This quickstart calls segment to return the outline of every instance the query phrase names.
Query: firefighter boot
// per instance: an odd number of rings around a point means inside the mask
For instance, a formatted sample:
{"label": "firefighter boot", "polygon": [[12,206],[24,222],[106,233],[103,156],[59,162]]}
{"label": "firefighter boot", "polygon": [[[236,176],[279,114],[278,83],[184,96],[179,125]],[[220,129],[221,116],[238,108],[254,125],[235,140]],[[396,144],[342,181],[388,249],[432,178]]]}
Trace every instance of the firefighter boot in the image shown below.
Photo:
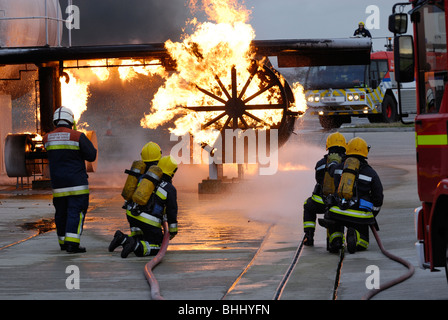
{"label": "firefighter boot", "polygon": [[117,230],[114,235],[114,237],[109,246],[108,249],[109,252],[113,252],[119,246],[124,244],[127,238],[128,237],[119,230]]}
{"label": "firefighter boot", "polygon": [[75,243],[70,243],[66,244],[66,252],[71,254],[74,253],[84,253],[86,252],[86,248],[85,247],[81,247],[79,244]]}
{"label": "firefighter boot", "polygon": [[339,253],[339,250],[342,249],[343,245],[342,244],[342,238],[340,237],[336,237],[329,243],[328,247],[328,251],[331,253]]}
{"label": "firefighter boot", "polygon": [[314,229],[307,229],[306,231],[305,229],[305,234],[304,238],[303,243],[305,246],[314,246]]}
{"label": "firefighter boot", "polygon": [[349,227],[347,231],[347,249],[350,254],[352,254],[356,252],[357,242],[357,237],[356,232],[354,228]]}
{"label": "firefighter boot", "polygon": [[123,248],[121,252],[121,256],[122,258],[126,258],[131,252],[134,252],[138,245],[138,243],[133,237],[127,236],[125,243],[123,244]]}

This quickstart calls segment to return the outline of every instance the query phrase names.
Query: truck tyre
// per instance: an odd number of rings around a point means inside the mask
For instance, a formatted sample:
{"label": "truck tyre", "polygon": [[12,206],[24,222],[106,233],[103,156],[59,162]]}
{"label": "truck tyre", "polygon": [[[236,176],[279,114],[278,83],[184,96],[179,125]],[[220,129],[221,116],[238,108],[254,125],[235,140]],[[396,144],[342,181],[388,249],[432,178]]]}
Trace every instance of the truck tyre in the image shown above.
{"label": "truck tyre", "polygon": [[384,122],[389,123],[396,122],[397,120],[397,105],[394,98],[391,96],[387,94],[387,96],[386,94],[382,103],[382,114]]}
{"label": "truck tyre", "polygon": [[338,116],[319,116],[319,120],[322,127],[323,128],[329,130],[327,129],[339,128],[344,122],[342,118]]}

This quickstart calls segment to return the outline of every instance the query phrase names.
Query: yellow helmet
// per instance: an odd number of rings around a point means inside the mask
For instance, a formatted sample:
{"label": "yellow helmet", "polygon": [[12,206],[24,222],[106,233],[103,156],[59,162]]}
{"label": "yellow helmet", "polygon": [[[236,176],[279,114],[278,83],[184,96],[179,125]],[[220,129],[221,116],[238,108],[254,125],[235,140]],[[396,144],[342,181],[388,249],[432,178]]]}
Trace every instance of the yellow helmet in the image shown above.
{"label": "yellow helmet", "polygon": [[177,162],[174,158],[169,155],[170,156],[165,156],[160,159],[158,163],[158,165],[164,174],[169,175],[167,176],[173,177],[175,172],[177,171],[178,166]]}
{"label": "yellow helmet", "polygon": [[365,26],[364,22],[360,21],[362,22],[359,22],[358,26],[362,26],[360,25]]}
{"label": "yellow helmet", "polygon": [[351,139],[348,144],[347,147],[347,153],[346,151],[347,156],[354,155],[359,155],[365,157],[366,159],[369,151],[369,147],[364,139],[363,139],[359,137],[354,137],[356,138]]}
{"label": "yellow helmet", "polygon": [[330,149],[329,148],[337,146],[340,147],[346,148],[346,140],[344,136],[340,133],[338,132],[336,132],[331,134],[327,137],[326,146],[326,150]]}
{"label": "yellow helmet", "polygon": [[162,153],[161,149],[157,143],[151,142],[149,142],[142,148],[141,153],[141,157],[142,161],[147,162],[159,161],[161,158]]}

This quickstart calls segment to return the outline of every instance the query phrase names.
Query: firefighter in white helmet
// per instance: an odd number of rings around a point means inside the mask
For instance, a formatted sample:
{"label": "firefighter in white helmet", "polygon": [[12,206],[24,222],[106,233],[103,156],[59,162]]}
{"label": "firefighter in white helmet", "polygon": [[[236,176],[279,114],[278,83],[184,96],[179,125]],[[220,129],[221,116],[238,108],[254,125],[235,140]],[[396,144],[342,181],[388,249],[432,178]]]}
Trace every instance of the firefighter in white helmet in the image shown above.
{"label": "firefighter in white helmet", "polygon": [[383,203],[383,187],[380,179],[376,171],[368,164],[367,159],[368,153],[370,148],[367,144],[365,140],[359,137],[355,137],[348,142],[345,161],[334,170],[334,180],[336,188],[336,192],[324,219],[319,219],[320,224],[327,227],[330,238],[328,250],[336,254],[343,245],[343,239],[344,227],[347,227],[347,248],[350,253],[367,249],[369,244],[369,225],[374,225],[378,228],[375,218],[378,214]]}
{"label": "firefighter in white helmet", "polygon": [[334,193],[334,181],[328,172],[332,166],[336,166],[345,158],[346,142],[345,136],[338,132],[328,135],[326,142],[326,149],[328,152],[324,157],[317,162],[315,168],[315,176],[316,184],[312,196],[306,200],[303,206],[303,226],[305,235],[304,240],[304,245],[309,246],[314,246],[314,236],[316,225],[316,214],[324,214],[327,208],[325,202],[326,197],[330,194]]}
{"label": "firefighter in white helmet", "polygon": [[95,161],[97,154],[97,150],[85,134],[72,129],[75,122],[73,112],[68,108],[62,106],[54,112],[53,122],[57,129],[46,134],[43,139],[44,146],[47,151],[53,195],[53,202],[55,209],[55,221],[58,239],[61,250],[65,250],[69,253],[73,253],[86,252],[85,248],[80,246],[80,240],[85,217],[89,203],[89,192],[88,177],[85,164],[85,161]]}

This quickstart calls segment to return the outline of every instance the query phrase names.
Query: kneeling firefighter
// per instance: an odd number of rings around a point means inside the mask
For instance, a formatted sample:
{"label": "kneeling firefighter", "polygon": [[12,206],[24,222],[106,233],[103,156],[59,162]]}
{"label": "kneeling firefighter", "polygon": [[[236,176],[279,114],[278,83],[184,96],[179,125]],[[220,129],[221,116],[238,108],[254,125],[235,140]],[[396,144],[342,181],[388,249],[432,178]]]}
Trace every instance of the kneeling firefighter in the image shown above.
{"label": "kneeling firefighter", "polygon": [[341,161],[345,158],[346,144],[346,139],[341,133],[337,132],[328,135],[326,142],[326,149],[328,152],[324,157],[317,162],[315,168],[315,176],[316,184],[314,188],[312,196],[305,201],[303,207],[303,224],[305,236],[304,241],[304,245],[309,246],[314,246],[314,236],[316,224],[316,215],[325,213],[327,208],[325,202],[327,196],[334,193],[335,190],[333,177],[328,173],[331,167],[341,163]]}
{"label": "kneeling firefighter", "polygon": [[[161,178],[154,190],[150,195],[145,204],[142,204],[141,199],[132,198],[139,204],[126,207],[127,218],[130,224],[133,235],[129,236],[117,231],[109,247],[110,252],[120,245],[124,246],[120,256],[125,259],[132,251],[137,256],[145,256],[156,255],[159,251],[163,238],[162,225],[163,219],[167,219],[169,226],[170,238],[172,239],[177,233],[177,192],[172,183],[172,179],[177,169],[177,164],[174,158],[167,156],[160,159],[157,166],[161,171]],[[139,193],[139,188],[146,179],[143,178],[136,190],[134,195]]]}
{"label": "kneeling firefighter", "polygon": [[346,160],[334,170],[334,179],[337,190],[334,196],[329,199],[329,208],[324,218],[318,221],[328,228],[329,236],[329,251],[335,253],[342,249],[343,241],[344,226],[347,227],[347,248],[350,253],[367,249],[369,244],[369,225],[375,224],[377,228],[375,217],[377,216],[382,206],[384,197],[382,184],[377,173],[367,162],[367,156],[369,151],[369,147],[363,138],[357,137],[350,140],[347,146]]}
{"label": "kneeling firefighter", "polygon": [[[121,194],[125,201],[123,208],[128,212],[138,205],[138,204],[133,201],[133,197],[136,192],[140,182],[142,181],[144,174],[146,174],[150,168],[154,171],[156,168],[160,170],[160,168],[156,167],[162,156],[162,151],[159,145],[154,142],[148,142],[143,147],[140,155],[142,160],[137,160],[133,162],[130,170],[124,170],[128,175],[127,179]],[[147,180],[143,180],[144,184],[140,186],[140,191],[135,195],[142,195],[147,194],[141,198],[149,198],[158,183],[157,178],[161,177],[154,177],[157,179]],[[123,244],[127,238],[120,230],[117,230],[112,241],[109,246],[110,253]],[[135,238],[138,240],[143,238],[143,231],[137,226],[135,224],[133,220],[130,221],[127,215],[127,219],[130,225],[130,236]],[[154,172],[150,172],[149,178],[155,174],[161,175],[160,173]],[[147,188],[143,188],[146,184]]]}

